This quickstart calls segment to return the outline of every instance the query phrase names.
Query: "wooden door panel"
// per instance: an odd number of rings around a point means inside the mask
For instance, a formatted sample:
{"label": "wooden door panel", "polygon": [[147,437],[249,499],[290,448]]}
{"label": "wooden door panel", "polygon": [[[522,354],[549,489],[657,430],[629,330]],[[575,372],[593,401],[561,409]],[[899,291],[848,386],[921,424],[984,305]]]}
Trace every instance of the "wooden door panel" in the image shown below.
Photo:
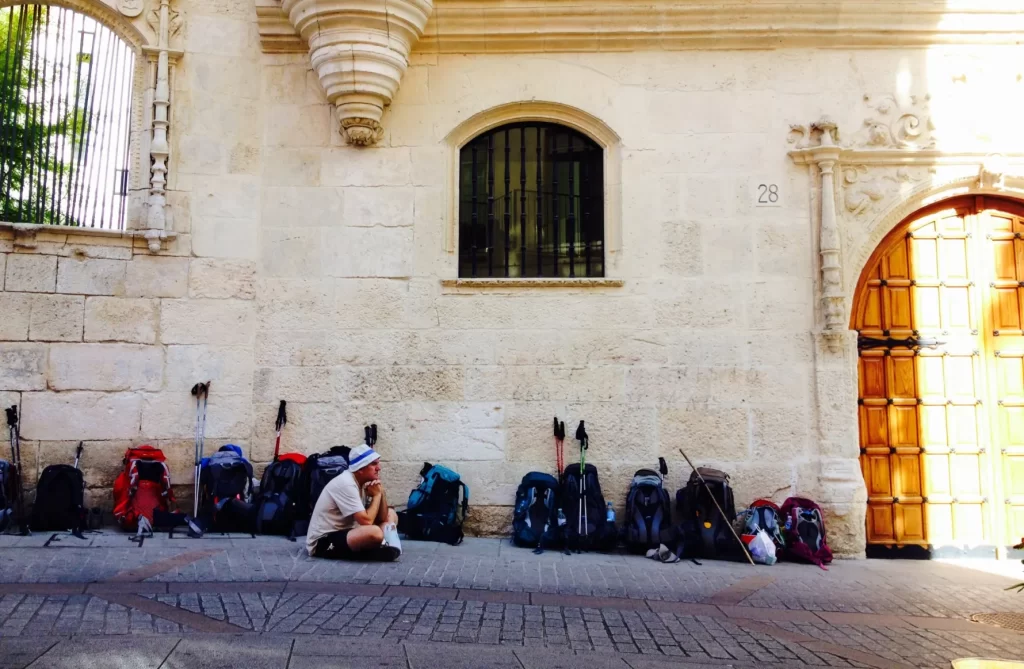
{"label": "wooden door panel", "polygon": [[863,449],[883,449],[888,455],[889,441],[888,411],[887,406],[862,406],[860,411],[861,419],[861,443]]}
{"label": "wooden door panel", "polygon": [[938,331],[942,329],[942,311],[939,286],[935,285],[931,286],[917,285],[914,289],[913,297],[914,303],[914,319],[913,326],[906,329],[925,331]]}
{"label": "wooden door panel", "polygon": [[874,286],[868,286],[865,299],[866,305],[863,314],[863,330],[872,330],[881,331],[884,327],[883,323],[881,287],[876,285]]}
{"label": "wooden door panel", "polygon": [[998,385],[999,399],[1004,402],[1019,402],[1024,403],[1024,355],[1011,355],[1000,351],[1000,356],[995,359],[996,374]]}
{"label": "wooden door panel", "polygon": [[923,457],[924,464],[925,486],[930,501],[934,498],[946,497],[951,498],[952,492],[949,457],[948,453],[926,453]]}
{"label": "wooden door panel", "polygon": [[1004,471],[1006,478],[1006,494],[1011,497],[1020,497],[1024,502],[1024,452],[1018,454],[1006,455],[1004,458]]}
{"label": "wooden door panel", "polygon": [[920,397],[926,400],[937,400],[946,397],[945,364],[942,356],[929,351],[921,353],[917,360],[918,382],[918,392]]}
{"label": "wooden door panel", "polygon": [[881,279],[910,280],[912,277],[907,248],[905,243],[900,243],[893,246],[887,253],[879,264],[877,271],[877,278]]}
{"label": "wooden door panel", "polygon": [[920,456],[917,452],[910,454],[896,454],[891,456],[891,461],[894,496],[902,500],[906,498],[921,498],[922,492],[920,462]]}
{"label": "wooden door panel", "polygon": [[937,545],[948,545],[954,542],[953,520],[952,503],[937,503],[929,499],[929,503],[926,507],[927,529],[927,537],[930,544]]}
{"label": "wooden door panel", "polygon": [[943,357],[943,368],[945,380],[946,393],[948,397],[958,398],[973,404],[980,396],[981,390],[975,376],[976,368],[976,360],[974,354],[961,355],[951,354]]}
{"label": "wooden door panel", "polygon": [[1002,429],[998,432],[998,438],[1003,448],[1024,451],[1024,407],[1016,406],[1002,406],[998,412],[1002,420],[998,421]]}
{"label": "wooden door panel", "polygon": [[917,404],[908,406],[889,405],[889,438],[890,446],[897,448],[917,448],[919,443],[919,435],[917,423]]}
{"label": "wooden door panel", "polygon": [[967,239],[963,237],[951,238],[947,236],[941,241],[942,257],[941,261],[942,275],[945,280],[955,279],[966,280],[969,274],[969,264]]}
{"label": "wooden door panel", "polygon": [[869,503],[867,518],[867,531],[869,543],[891,543],[896,541],[893,520],[893,506],[889,503],[879,505]]}
{"label": "wooden door panel", "polygon": [[965,544],[969,546],[976,546],[985,543],[987,535],[984,504],[978,503],[955,503],[953,507],[955,540],[957,544]]}
{"label": "wooden door panel", "polygon": [[883,330],[913,330],[912,286],[889,286],[883,293]]}
{"label": "wooden door panel", "polygon": [[861,399],[886,399],[886,378],[885,359],[879,351],[877,355],[868,355],[872,352],[864,352],[860,358],[860,375],[859,382]]}
{"label": "wooden door panel", "polygon": [[983,485],[980,456],[976,454],[970,454],[964,455],[956,454],[951,457],[951,465],[953,494],[957,499],[966,498],[982,498]]}
{"label": "wooden door panel", "polygon": [[972,449],[977,449],[980,443],[978,428],[978,409],[976,405],[961,406],[949,405],[947,407],[949,442],[950,446],[959,450]]}
{"label": "wooden door panel", "polygon": [[916,360],[912,351],[898,350],[893,350],[891,355],[885,358],[888,362],[887,397],[893,399],[916,399],[917,395],[915,374]]}
{"label": "wooden door panel", "polygon": [[944,306],[943,321],[942,325],[944,330],[964,329],[969,330],[973,328],[972,321],[972,313],[969,295],[970,291],[969,286],[947,286],[941,289],[942,295],[942,302]]}
{"label": "wooden door panel", "polygon": [[940,276],[939,270],[938,241],[935,237],[926,238],[922,236],[928,234],[935,235],[934,229],[928,232],[921,230],[915,231],[912,245],[913,279],[918,281],[925,280],[938,280]]}
{"label": "wooden door panel", "polygon": [[903,543],[925,543],[924,504],[909,504],[901,502],[893,505],[896,541]]}
{"label": "wooden door panel", "polygon": [[888,454],[883,455],[869,454],[862,459],[862,467],[870,498],[892,498],[891,479]]}
{"label": "wooden door panel", "polygon": [[932,406],[925,404],[919,407],[920,430],[922,447],[929,448],[942,447],[943,449],[950,443],[947,428],[947,412],[945,404]]}

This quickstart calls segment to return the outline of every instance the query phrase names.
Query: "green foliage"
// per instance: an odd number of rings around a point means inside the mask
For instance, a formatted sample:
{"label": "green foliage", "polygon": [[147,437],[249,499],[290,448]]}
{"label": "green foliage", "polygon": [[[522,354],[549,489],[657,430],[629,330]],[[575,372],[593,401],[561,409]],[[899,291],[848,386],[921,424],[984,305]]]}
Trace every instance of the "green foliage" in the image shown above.
{"label": "green foliage", "polygon": [[[75,163],[70,146],[81,147],[88,133],[88,115],[85,109],[69,109],[60,90],[54,90],[53,63],[46,64],[43,27],[46,23],[48,7],[24,5],[0,10],[0,221],[75,225],[79,223],[69,216],[67,204]],[[75,86],[74,71],[64,73],[64,87]],[[60,193],[52,193],[61,182]],[[41,94],[45,84],[46,96]]]}

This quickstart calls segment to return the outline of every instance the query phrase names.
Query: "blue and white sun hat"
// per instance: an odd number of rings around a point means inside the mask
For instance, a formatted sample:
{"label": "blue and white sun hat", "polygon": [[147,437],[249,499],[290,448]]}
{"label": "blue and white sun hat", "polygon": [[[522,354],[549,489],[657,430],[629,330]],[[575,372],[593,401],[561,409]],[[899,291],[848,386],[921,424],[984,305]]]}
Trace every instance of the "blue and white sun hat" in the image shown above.
{"label": "blue and white sun hat", "polygon": [[348,456],[349,466],[349,471],[354,472],[380,459],[380,455],[370,447],[366,445],[359,445],[352,448]]}

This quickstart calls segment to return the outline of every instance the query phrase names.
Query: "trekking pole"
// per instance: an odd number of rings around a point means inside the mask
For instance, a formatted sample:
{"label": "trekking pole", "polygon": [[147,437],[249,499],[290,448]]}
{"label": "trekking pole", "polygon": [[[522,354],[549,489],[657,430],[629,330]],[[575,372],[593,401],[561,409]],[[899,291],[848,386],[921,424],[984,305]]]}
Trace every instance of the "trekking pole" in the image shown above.
{"label": "trekking pole", "polygon": [[85,442],[80,441],[76,451],[74,464],[74,468],[77,470],[79,466],[80,459],[83,451],[83,443]]}
{"label": "trekking pole", "polygon": [[559,476],[561,476],[564,466],[564,457],[563,459],[564,447],[565,429],[564,422],[560,423],[556,416],[554,419],[554,435],[556,454],[556,465]]}
{"label": "trekking pole", "polygon": [[196,429],[194,487],[193,519],[198,518],[200,487],[201,463],[203,452],[207,401],[209,389],[211,382],[195,384],[191,390],[191,394],[196,397],[197,409],[197,422]]}
{"label": "trekking pole", "polygon": [[578,532],[587,537],[589,533],[587,511],[586,505],[584,499],[586,492],[585,461],[585,453],[589,446],[587,434],[584,427],[584,421],[581,419],[576,432],[576,438],[580,443],[580,518],[582,525]]}
{"label": "trekking pole", "polygon": [[286,401],[281,399],[275,425],[276,435],[275,448],[273,460],[275,462],[278,460],[282,430],[287,422],[286,409]]}
{"label": "trekking pole", "polygon": [[699,471],[681,448],[678,448],[679,452],[681,453],[698,477],[705,490],[708,494],[732,534],[743,551],[746,558],[751,565],[756,566],[747,548],[738,535],[732,525],[732,520],[728,518],[710,489],[705,480]]}
{"label": "trekking pole", "polygon": [[13,405],[5,411],[11,445],[12,455],[17,473],[17,479],[19,531],[22,536],[29,536],[28,521],[25,510],[23,476],[20,447],[20,436],[19,421],[17,405]]}

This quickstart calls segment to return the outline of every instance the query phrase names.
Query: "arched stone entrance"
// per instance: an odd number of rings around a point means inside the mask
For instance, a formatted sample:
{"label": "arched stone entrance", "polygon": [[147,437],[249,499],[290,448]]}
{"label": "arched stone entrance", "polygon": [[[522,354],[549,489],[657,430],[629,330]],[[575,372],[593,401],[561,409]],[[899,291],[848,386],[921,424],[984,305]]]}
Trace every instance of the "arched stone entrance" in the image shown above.
{"label": "arched stone entrance", "polygon": [[880,243],[860,276],[853,302],[853,326],[858,332],[858,402],[861,466],[868,492],[867,555],[936,556],[969,553],[989,554],[1020,541],[1024,528],[1024,203],[985,195],[960,197],[936,203],[907,217]]}

